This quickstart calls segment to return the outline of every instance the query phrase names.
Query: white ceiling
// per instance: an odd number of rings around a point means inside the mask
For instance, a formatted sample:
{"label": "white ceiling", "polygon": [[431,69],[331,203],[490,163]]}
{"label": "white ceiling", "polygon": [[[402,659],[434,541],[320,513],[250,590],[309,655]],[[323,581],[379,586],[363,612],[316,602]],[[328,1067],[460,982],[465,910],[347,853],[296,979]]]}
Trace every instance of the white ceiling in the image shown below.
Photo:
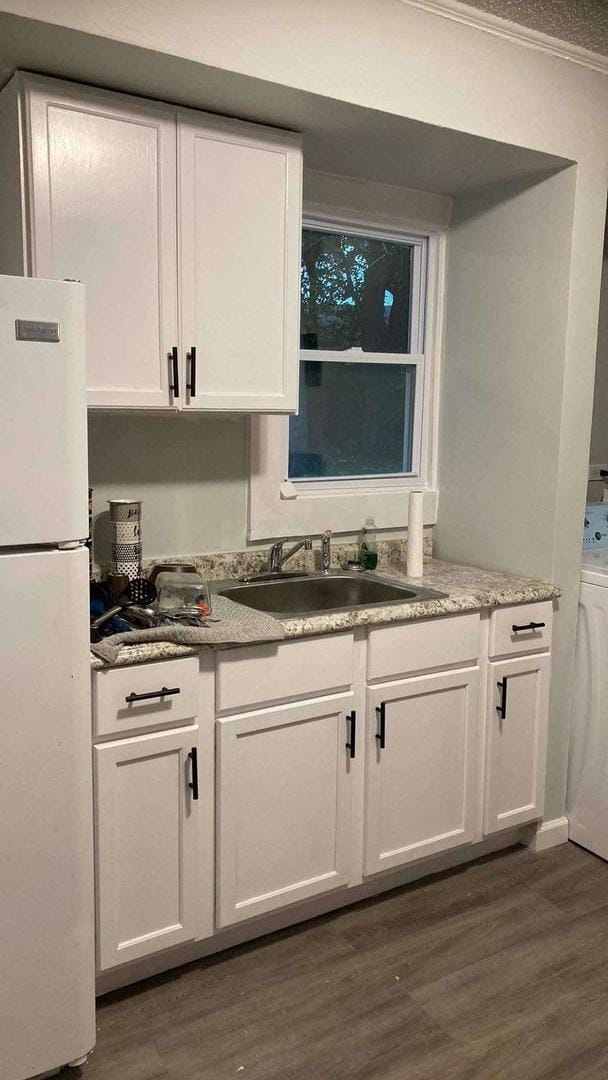
{"label": "white ceiling", "polygon": [[605,0],[465,0],[468,5],[478,9],[603,55],[608,56],[608,6]]}
{"label": "white ceiling", "polygon": [[569,164],[564,159],[383,113],[175,57],[5,13],[0,13],[0,82],[2,86],[18,68],[76,80],[304,132],[305,166],[313,169],[439,193],[454,195],[496,182],[553,171]]}

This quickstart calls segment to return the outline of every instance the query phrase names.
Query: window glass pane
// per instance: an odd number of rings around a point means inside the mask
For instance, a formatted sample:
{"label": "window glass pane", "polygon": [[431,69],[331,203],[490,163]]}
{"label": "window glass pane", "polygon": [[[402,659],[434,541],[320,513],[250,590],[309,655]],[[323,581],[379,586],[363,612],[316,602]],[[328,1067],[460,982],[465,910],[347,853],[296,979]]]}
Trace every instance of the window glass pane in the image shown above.
{"label": "window glass pane", "polygon": [[362,477],[410,472],[412,467],[413,413],[416,371],[415,365],[356,362],[325,362],[304,359],[300,365],[300,414],[289,421],[289,478]]}
{"label": "window glass pane", "polygon": [[301,301],[301,348],[333,351],[359,348],[366,352],[410,353],[410,318],[413,245],[352,234],[304,228],[302,239]]}

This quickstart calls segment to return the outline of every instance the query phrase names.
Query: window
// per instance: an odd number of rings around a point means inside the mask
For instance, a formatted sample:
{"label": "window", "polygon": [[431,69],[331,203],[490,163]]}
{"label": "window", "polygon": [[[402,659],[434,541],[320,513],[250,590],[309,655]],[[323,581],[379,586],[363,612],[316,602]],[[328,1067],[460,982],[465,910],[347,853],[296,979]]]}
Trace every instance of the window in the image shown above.
{"label": "window", "polygon": [[423,285],[426,274],[426,239],[377,234],[356,230],[310,224],[302,230],[300,415],[290,418],[287,478],[304,490],[377,485],[379,480],[397,482],[420,475],[424,378],[423,331]]}
{"label": "window", "polygon": [[349,186],[343,187],[344,205],[336,197],[335,184],[319,178],[314,191],[328,196],[308,205],[303,231],[301,299],[300,400],[298,417],[252,416],[249,501],[249,539],[257,540],[322,533],[327,528],[342,534],[356,534],[367,516],[373,516],[378,529],[396,529],[407,525],[409,489],[424,489],[424,520],[427,525],[436,521],[437,501],[434,454],[437,437],[437,364],[441,353],[448,208],[440,207],[434,219],[413,227],[401,200],[390,218],[386,215],[386,192],[378,191],[379,210],[375,210],[376,186],[368,183],[351,210]]}

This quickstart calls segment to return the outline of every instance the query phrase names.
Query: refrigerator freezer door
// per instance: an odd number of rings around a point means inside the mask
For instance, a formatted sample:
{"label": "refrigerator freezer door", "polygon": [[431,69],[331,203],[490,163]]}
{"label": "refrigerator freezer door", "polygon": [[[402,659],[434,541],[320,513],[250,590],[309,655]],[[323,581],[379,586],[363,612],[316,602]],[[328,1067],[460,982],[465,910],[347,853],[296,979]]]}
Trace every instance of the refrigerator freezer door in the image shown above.
{"label": "refrigerator freezer door", "polygon": [[0,1069],[1,1080],[22,1080],[85,1055],[95,1043],[94,990],[94,934],[90,682],[88,639],[88,553],[83,547],[75,550],[0,554],[0,595],[2,602],[0,633]]}
{"label": "refrigerator freezer door", "polygon": [[88,531],[87,494],[85,289],[81,284],[0,276],[0,460],[2,464],[2,489],[0,497],[0,547],[43,545],[86,538]]}

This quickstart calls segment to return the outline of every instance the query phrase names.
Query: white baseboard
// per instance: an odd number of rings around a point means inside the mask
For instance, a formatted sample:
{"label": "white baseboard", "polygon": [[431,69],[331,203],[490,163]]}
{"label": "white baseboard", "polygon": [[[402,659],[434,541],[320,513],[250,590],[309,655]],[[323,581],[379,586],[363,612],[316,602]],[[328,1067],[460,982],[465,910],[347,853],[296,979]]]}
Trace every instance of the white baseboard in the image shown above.
{"label": "white baseboard", "polygon": [[567,817],[563,816],[558,818],[545,821],[531,831],[529,840],[526,841],[526,845],[531,850],[535,852],[541,852],[553,847],[567,842],[569,838],[569,825]]}

